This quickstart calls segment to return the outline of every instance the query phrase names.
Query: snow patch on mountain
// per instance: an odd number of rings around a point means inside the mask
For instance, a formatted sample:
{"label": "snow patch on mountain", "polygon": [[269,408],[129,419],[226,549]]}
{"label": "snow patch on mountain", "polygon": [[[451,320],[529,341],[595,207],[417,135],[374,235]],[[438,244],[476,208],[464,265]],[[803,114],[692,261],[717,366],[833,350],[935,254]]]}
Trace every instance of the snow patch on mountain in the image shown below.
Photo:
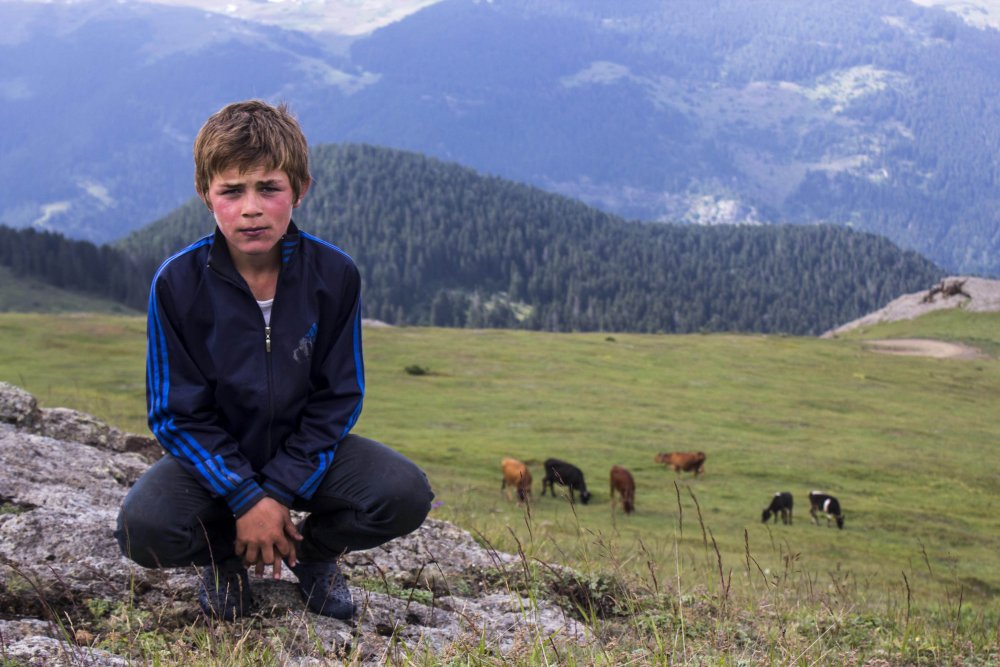
{"label": "snow patch on mountain", "polygon": [[940,7],[958,15],[968,24],[983,29],[1000,29],[1000,0],[911,0],[916,4],[927,7]]}

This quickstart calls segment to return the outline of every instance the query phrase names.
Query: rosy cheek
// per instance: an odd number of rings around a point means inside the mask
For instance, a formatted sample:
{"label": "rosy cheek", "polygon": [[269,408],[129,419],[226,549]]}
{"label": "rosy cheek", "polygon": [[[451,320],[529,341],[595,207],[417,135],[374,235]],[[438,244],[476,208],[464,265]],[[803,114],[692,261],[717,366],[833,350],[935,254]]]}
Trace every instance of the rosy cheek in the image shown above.
{"label": "rosy cheek", "polygon": [[237,211],[237,206],[230,200],[220,198],[220,199],[213,201],[213,205],[212,209],[216,215],[217,218],[220,217],[224,218],[233,216],[236,209]]}
{"label": "rosy cheek", "polygon": [[280,210],[292,207],[292,198],[289,196],[278,196],[276,197],[268,198],[264,205],[268,208],[275,210]]}

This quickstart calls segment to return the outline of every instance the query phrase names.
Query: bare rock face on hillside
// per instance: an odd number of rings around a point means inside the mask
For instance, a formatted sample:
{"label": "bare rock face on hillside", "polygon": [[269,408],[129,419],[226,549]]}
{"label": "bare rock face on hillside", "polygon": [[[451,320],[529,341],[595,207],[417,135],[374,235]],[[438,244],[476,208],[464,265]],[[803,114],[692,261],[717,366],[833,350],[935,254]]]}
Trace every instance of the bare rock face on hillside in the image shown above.
{"label": "bare rock face on hillside", "polygon": [[905,295],[894,300],[881,309],[822,334],[822,338],[831,338],[855,329],[882,323],[915,318],[933,311],[954,308],[961,308],[971,312],[1000,312],[1000,280],[995,280],[973,277],[952,276],[943,279],[926,290]]}
{"label": "bare rock face on hillside", "polygon": [[[113,534],[118,508],[128,489],[159,454],[153,440],[120,432],[79,411],[39,409],[33,396],[0,381],[0,654],[17,665],[132,665],[137,656],[116,655],[93,647],[116,614],[131,620],[130,630],[164,631],[204,621],[197,610],[195,569],[143,570],[120,555]],[[584,642],[584,628],[556,602],[524,597],[512,583],[524,566],[514,556],[483,548],[468,533],[444,521],[430,519],[414,533],[378,548],[345,556],[344,567],[360,611],[350,623],[323,617],[305,611],[293,580],[252,580],[258,610],[248,624],[267,637],[283,665],[324,665],[337,656],[349,655],[352,662],[384,664],[393,652],[461,655],[461,645],[480,646],[501,655],[529,636],[560,637],[559,641]]]}

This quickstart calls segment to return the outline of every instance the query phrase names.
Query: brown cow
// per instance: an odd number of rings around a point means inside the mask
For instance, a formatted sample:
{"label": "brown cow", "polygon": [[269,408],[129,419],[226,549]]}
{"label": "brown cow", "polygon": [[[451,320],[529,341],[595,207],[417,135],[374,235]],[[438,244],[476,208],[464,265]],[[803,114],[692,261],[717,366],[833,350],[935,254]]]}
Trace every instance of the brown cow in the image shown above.
{"label": "brown cow", "polygon": [[658,453],[654,459],[656,463],[661,463],[672,468],[676,472],[684,471],[686,472],[693,471],[695,476],[704,472],[704,463],[707,457],[704,452],[680,452]]}
{"label": "brown cow", "polygon": [[526,502],[530,501],[532,479],[530,471],[526,465],[522,462],[512,458],[506,457],[501,460],[501,466],[503,477],[501,491],[504,491],[508,500],[512,499],[510,487],[516,489],[519,502]]}
{"label": "brown cow", "polygon": [[621,500],[623,509],[626,514],[631,514],[634,510],[635,483],[632,474],[626,469],[617,465],[613,465],[610,471],[610,494],[613,505],[616,491],[621,495]]}

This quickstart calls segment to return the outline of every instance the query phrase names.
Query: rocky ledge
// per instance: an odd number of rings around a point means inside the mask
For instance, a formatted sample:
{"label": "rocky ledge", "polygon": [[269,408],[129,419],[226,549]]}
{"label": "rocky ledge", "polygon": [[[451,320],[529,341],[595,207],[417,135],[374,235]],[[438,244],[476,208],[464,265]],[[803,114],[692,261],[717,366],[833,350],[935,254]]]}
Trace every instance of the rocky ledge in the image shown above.
{"label": "rocky ledge", "polygon": [[[209,622],[199,615],[196,599],[196,569],[146,570],[121,557],[112,534],[119,505],[127,490],[161,452],[154,439],[121,432],[84,413],[65,409],[40,409],[32,395],[0,381],[0,657],[17,665],[124,665],[145,663],[144,658],[108,638],[115,615],[156,634]],[[291,573],[282,580],[253,580],[256,614],[241,623],[267,640],[283,666],[386,662],[392,654],[462,655],[464,646],[499,657],[533,637],[556,642],[585,642],[588,634],[572,610],[582,603],[586,587],[573,573],[548,567],[551,600],[531,594],[524,575],[529,569],[518,557],[482,547],[470,534],[445,521],[429,519],[416,532],[375,549],[346,555],[343,565],[360,612],[348,623],[305,612]]]}
{"label": "rocky ledge", "polygon": [[959,308],[971,312],[1000,312],[1000,280],[995,280],[969,276],[950,276],[943,279],[927,290],[903,295],[899,297],[880,309],[822,334],[821,338],[835,338],[850,331],[883,323],[917,318],[932,311]]}

